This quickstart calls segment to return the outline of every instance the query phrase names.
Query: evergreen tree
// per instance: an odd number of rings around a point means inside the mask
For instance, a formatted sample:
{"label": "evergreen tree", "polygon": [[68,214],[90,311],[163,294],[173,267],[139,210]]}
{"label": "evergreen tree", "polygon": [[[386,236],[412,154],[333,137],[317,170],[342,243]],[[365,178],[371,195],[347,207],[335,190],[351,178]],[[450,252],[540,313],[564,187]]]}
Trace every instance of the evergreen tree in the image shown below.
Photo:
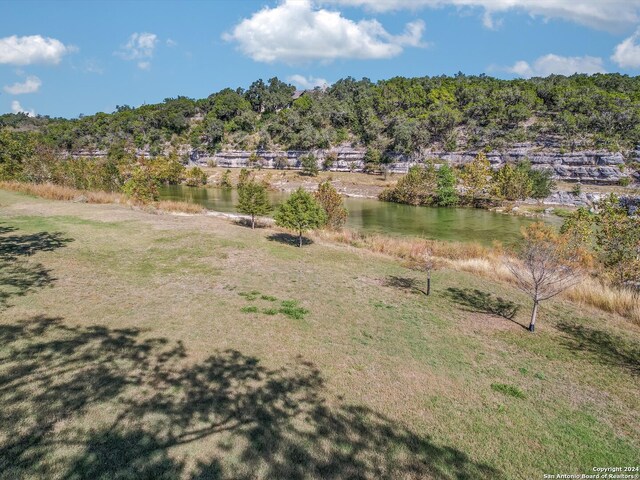
{"label": "evergreen tree", "polygon": [[309,230],[318,228],[327,222],[327,216],[321,205],[314,199],[312,195],[300,188],[291,195],[287,201],[280,206],[274,217],[276,225],[298,232],[299,246],[302,247],[303,233]]}
{"label": "evergreen tree", "polygon": [[263,216],[270,212],[272,208],[270,204],[266,187],[262,184],[252,180],[240,186],[238,190],[239,200],[237,206],[238,211],[251,216],[251,225],[252,229],[255,228],[255,220],[256,216]]}
{"label": "evergreen tree", "polygon": [[493,178],[493,194],[500,198],[509,201],[524,200],[530,196],[532,189],[531,180],[526,169],[515,167],[510,164],[506,164],[496,172]]}
{"label": "evergreen tree", "polygon": [[459,199],[457,191],[457,178],[454,170],[448,165],[446,164],[441,166],[437,173],[436,202],[438,206],[446,207],[455,206],[458,202]]}

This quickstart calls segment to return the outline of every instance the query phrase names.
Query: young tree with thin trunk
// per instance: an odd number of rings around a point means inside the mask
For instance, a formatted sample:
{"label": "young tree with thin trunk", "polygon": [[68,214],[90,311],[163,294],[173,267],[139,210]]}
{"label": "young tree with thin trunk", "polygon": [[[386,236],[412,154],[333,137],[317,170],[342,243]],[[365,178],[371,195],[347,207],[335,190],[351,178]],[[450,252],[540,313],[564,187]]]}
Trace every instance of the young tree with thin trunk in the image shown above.
{"label": "young tree with thin trunk", "polygon": [[507,267],[514,276],[516,286],[532,298],[533,304],[529,331],[534,332],[540,303],[556,296],[579,282],[582,277],[582,266],[588,257],[583,250],[568,242],[564,236],[558,235],[552,227],[540,222],[531,225],[523,231],[524,241],[521,249],[516,257],[507,257],[505,262]]}
{"label": "young tree with thin trunk", "polygon": [[282,204],[274,216],[277,225],[298,232],[299,247],[302,247],[303,241],[303,232],[318,228],[325,224],[327,218],[326,213],[321,205],[316,201],[312,195],[300,188],[289,197],[286,202]]}
{"label": "young tree with thin trunk", "polygon": [[262,184],[252,180],[242,185],[238,190],[239,201],[237,207],[238,211],[251,216],[251,226],[253,230],[255,227],[255,218],[258,216],[263,216],[270,212],[272,208],[270,204],[266,187]]}

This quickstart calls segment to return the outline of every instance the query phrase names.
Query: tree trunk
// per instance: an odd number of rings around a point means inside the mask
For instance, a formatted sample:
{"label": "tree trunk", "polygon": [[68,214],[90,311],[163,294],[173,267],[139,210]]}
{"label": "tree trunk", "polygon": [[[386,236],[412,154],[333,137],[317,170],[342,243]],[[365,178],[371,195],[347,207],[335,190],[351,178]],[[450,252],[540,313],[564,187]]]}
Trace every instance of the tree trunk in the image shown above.
{"label": "tree trunk", "polygon": [[299,247],[302,247],[303,243],[303,238],[302,231],[299,231]]}
{"label": "tree trunk", "polygon": [[429,270],[427,274],[427,290],[426,295],[428,296],[430,295],[431,277],[431,271]]}
{"label": "tree trunk", "polygon": [[531,317],[531,321],[529,326],[529,330],[530,332],[534,332],[535,328],[535,324],[537,316],[538,310],[538,306],[539,304],[537,300],[534,300],[534,303]]}
{"label": "tree trunk", "polygon": [[255,229],[255,217],[253,214],[251,217],[251,223],[252,229]]}

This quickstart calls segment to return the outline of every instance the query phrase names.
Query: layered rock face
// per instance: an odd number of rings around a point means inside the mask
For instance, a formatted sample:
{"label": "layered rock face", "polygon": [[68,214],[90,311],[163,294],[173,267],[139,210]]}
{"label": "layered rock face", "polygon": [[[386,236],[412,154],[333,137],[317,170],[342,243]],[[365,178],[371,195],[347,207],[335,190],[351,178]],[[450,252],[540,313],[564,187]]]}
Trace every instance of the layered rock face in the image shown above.
{"label": "layered rock face", "polygon": [[[514,148],[500,152],[489,152],[486,157],[496,169],[505,163],[513,163],[526,159],[530,160],[534,167],[552,169],[557,179],[590,183],[617,183],[622,179],[630,175],[620,168],[625,162],[621,153],[586,151],[572,153],[542,152],[529,147],[515,146]],[[192,163],[204,165],[212,162],[219,166],[232,168],[254,166],[250,162],[251,155],[256,153],[263,168],[275,168],[276,164],[286,164],[291,168],[300,168],[300,157],[312,152],[317,158],[320,167],[328,156],[336,157],[330,170],[341,171],[361,171],[364,167],[364,157],[366,150],[346,147],[328,150],[306,151],[223,151],[211,156],[192,151],[190,158]],[[417,155],[395,155],[392,163],[388,165],[389,171],[396,173],[405,173],[410,166],[421,163],[428,157],[448,162],[453,165],[460,165],[472,161],[478,153],[473,151],[461,152],[449,152],[427,151]]]}

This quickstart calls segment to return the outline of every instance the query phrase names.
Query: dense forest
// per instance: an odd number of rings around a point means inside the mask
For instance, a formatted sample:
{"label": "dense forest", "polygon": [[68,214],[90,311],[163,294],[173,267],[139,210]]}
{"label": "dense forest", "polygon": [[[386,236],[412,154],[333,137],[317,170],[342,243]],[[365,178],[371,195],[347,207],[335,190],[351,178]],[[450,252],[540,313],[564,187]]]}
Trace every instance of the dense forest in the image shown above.
{"label": "dense forest", "polygon": [[428,148],[449,151],[475,149],[498,150],[523,142],[567,152],[588,149],[608,150],[630,155],[640,143],[640,78],[617,74],[580,75],[510,80],[502,80],[483,75],[469,76],[459,74],[453,77],[394,78],[377,82],[344,78],[327,88],[295,94],[295,87],[274,78],[266,82],[258,80],[247,89],[225,89],[199,101],[185,97],[168,98],[162,103],[137,107],[119,106],[114,113],[99,113],[74,119],[31,117],[24,114],[7,114],[0,116],[0,128],[13,134],[28,136],[38,144],[69,152],[101,150],[116,156],[136,148],[148,150],[152,155],[165,154],[173,148],[184,151],[185,146],[208,153],[224,148],[251,150],[328,148],[346,144],[368,148],[374,155],[389,152],[410,154]]}

